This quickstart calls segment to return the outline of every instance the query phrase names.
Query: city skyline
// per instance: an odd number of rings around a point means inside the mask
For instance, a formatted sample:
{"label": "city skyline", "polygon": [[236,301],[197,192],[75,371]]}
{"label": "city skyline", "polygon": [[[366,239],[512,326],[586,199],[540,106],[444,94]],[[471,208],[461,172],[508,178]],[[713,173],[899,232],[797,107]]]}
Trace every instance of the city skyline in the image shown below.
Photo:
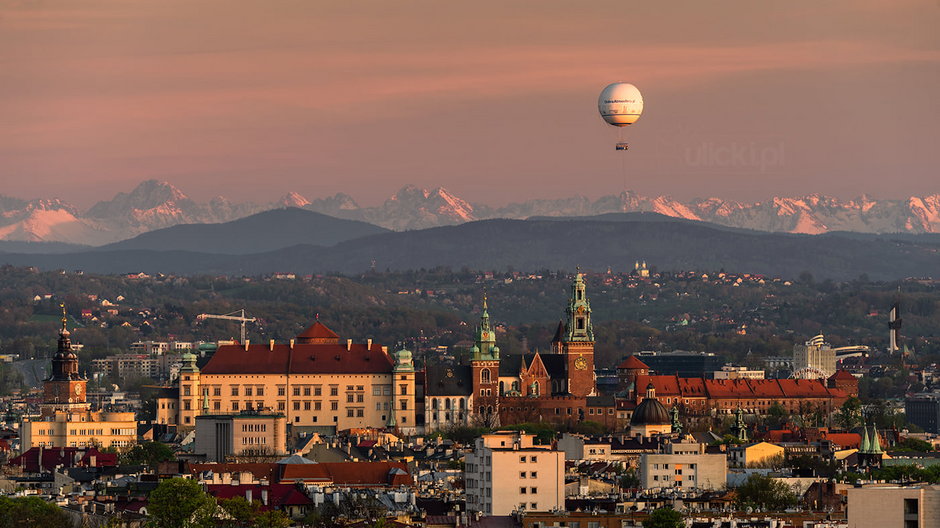
{"label": "city skyline", "polygon": [[[937,193],[935,170],[940,157],[934,146],[940,109],[932,100],[940,84],[940,38],[932,29],[940,19],[940,6],[929,2],[754,5],[735,2],[630,7],[611,2],[575,7],[563,2],[540,3],[538,9],[489,3],[453,7],[420,2],[395,7],[376,3],[340,5],[169,2],[134,6],[105,0],[76,6],[59,2],[3,2],[0,26],[0,112],[6,125],[0,130],[5,195],[29,198],[59,196],[85,208],[152,177],[175,184],[200,201],[220,194],[237,201],[271,201],[292,190],[312,199],[345,191],[363,205],[376,205],[406,184],[446,188],[473,202],[497,205],[534,198],[608,195],[627,190],[686,199],[711,196],[750,201],[815,193],[850,198],[864,194],[887,199]],[[632,150],[614,152],[617,133],[596,115],[596,96],[606,84],[619,79],[637,84],[647,101],[643,118],[624,131]]]}

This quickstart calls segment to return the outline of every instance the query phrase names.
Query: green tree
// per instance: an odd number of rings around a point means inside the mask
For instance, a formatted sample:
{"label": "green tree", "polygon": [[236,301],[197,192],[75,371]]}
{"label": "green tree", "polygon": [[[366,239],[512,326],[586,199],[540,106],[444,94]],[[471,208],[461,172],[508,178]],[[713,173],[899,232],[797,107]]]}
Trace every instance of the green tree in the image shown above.
{"label": "green tree", "polygon": [[736,504],[742,508],[750,508],[768,511],[781,511],[796,504],[800,500],[790,487],[778,480],[759,474],[752,474],[741,486],[736,489]]}
{"label": "green tree", "polygon": [[204,492],[198,482],[190,479],[174,478],[162,481],[150,495],[148,501],[151,528],[207,528],[215,525],[214,515],[217,508],[215,500]]}
{"label": "green tree", "polygon": [[779,429],[784,425],[789,417],[789,414],[784,406],[775,400],[768,409],[767,412],[766,424],[772,429]]}
{"label": "green tree", "polygon": [[37,497],[23,497],[11,498],[0,496],[0,528],[71,528],[71,522],[66,513],[56,506]]}
{"label": "green tree", "polygon": [[905,438],[893,447],[894,450],[901,451],[905,451],[928,452],[933,451],[933,446],[931,443],[915,438]]}
{"label": "green tree", "polygon": [[122,464],[141,465],[145,465],[152,469],[156,469],[159,463],[164,461],[173,460],[175,457],[171,448],[166,445],[159,442],[143,442],[135,445],[119,457]]}
{"label": "green tree", "polygon": [[850,430],[860,423],[861,419],[861,400],[856,397],[850,397],[844,402],[836,416],[837,423],[845,430]]}
{"label": "green tree", "polygon": [[683,528],[684,524],[681,513],[670,507],[665,507],[654,510],[648,518],[643,521],[643,528]]}

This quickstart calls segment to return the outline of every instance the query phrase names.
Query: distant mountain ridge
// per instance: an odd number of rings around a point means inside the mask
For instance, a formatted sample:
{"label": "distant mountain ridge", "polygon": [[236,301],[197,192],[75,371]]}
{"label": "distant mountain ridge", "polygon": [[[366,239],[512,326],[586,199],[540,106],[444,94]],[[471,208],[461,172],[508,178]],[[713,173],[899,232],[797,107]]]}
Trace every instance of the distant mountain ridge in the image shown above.
{"label": "distant mountain ridge", "polygon": [[[511,220],[499,219],[467,222],[459,225],[397,232],[390,231],[347,240],[328,247],[304,243],[251,254],[213,254],[203,251],[103,248],[58,254],[0,253],[0,264],[107,273],[145,272],[182,274],[253,275],[286,272],[301,274],[330,273],[360,273],[375,269],[405,270],[443,266],[481,270],[532,270],[551,269],[572,270],[577,266],[590,271],[628,271],[636,260],[644,260],[661,270],[718,270],[723,268],[742,272],[793,278],[808,270],[818,279],[849,280],[866,273],[873,280],[888,280],[935,275],[940,266],[940,239],[930,234],[870,235],[832,233],[819,236],[751,231],[688,220],[680,220],[651,213],[627,213],[592,218]],[[290,208],[293,213],[316,214]],[[562,243],[570,250],[559,251]]]}
{"label": "distant mountain ridge", "polygon": [[98,246],[128,239],[146,232],[182,224],[223,223],[271,209],[298,207],[338,218],[361,221],[397,231],[421,229],[495,218],[522,219],[537,216],[596,216],[610,213],[653,212],[673,217],[759,231],[812,234],[840,231],[867,233],[940,233],[940,194],[913,196],[903,200],[879,200],[867,196],[846,200],[814,194],[798,197],[775,197],[769,200],[751,203],[714,198],[679,201],[666,196],[648,197],[629,191],[592,200],[582,196],[554,199],[535,199],[499,207],[471,203],[440,187],[428,190],[411,185],[405,186],[379,206],[362,208],[350,195],[343,193],[311,200],[293,191],[271,204],[234,203],[220,196],[205,203],[196,202],[169,183],[149,179],[130,191],[97,203],[84,213],[66,202],[56,199],[23,200],[0,195],[0,240],[17,241],[56,242]]}

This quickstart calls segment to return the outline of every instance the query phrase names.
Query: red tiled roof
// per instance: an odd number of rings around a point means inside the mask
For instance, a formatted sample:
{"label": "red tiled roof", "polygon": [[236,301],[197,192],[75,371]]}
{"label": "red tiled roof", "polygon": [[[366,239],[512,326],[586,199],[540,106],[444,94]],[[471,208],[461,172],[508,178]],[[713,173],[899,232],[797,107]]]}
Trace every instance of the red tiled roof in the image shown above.
{"label": "red tiled roof", "polygon": [[676,397],[689,398],[700,397],[734,399],[749,398],[775,399],[790,398],[817,398],[844,397],[844,391],[827,388],[823,380],[762,379],[756,380],[743,379],[721,380],[694,378],[683,378],[675,376],[641,376],[637,377],[636,386],[639,394],[643,394],[643,389],[651,382],[655,388],[657,397]]}
{"label": "red tiled roof", "polygon": [[412,485],[412,479],[404,463],[396,462],[340,462],[336,463],[298,464],[281,464],[279,482],[291,481],[313,483],[322,482],[337,485],[357,487],[380,487],[404,485]]}
{"label": "red tiled roof", "polygon": [[824,438],[845,449],[859,448],[861,440],[861,436],[857,433],[827,433]]}
{"label": "red tiled roof", "polygon": [[58,447],[48,448],[33,447],[26,452],[14,457],[7,464],[11,466],[22,466],[26,472],[35,473],[46,471],[52,471],[56,466],[71,467],[91,465],[89,454],[96,456],[94,467],[113,466],[117,464],[117,458],[115,454],[102,453],[95,448]]}
{"label": "red tiled roof", "polygon": [[623,361],[617,368],[620,369],[650,369],[647,365],[633,355],[631,355]]}
{"label": "red tiled roof", "polygon": [[339,339],[338,335],[323,324],[317,320],[297,336],[298,339]]}
{"label": "red tiled roof", "polygon": [[838,370],[828,379],[839,381],[839,380],[844,381],[856,381],[855,376],[844,370]]}
{"label": "red tiled roof", "polygon": [[352,344],[347,351],[347,345],[331,344],[296,344],[292,347],[287,344],[276,344],[272,347],[264,344],[250,345],[247,351],[242,345],[224,345],[219,347],[210,360],[201,370],[201,374],[334,374],[357,373],[390,373],[394,364],[381,345],[373,343],[370,348],[366,349],[366,344]]}
{"label": "red tiled roof", "polygon": [[306,495],[297,489],[295,484],[272,484],[265,486],[257,484],[245,484],[235,485],[217,484],[207,486],[208,492],[219,500],[230,499],[236,497],[245,497],[248,490],[252,491],[252,501],[262,501],[262,490],[268,490],[268,506],[262,506],[262,510],[274,509],[282,506],[301,505],[309,505],[313,504],[312,500]]}

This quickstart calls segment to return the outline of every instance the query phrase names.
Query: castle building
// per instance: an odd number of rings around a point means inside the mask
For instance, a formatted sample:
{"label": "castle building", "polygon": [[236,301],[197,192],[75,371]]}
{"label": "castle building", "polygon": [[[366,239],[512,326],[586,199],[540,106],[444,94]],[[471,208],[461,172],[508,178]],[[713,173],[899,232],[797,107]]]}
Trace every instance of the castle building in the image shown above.
{"label": "castle building", "polygon": [[529,421],[575,422],[590,419],[610,425],[617,419],[614,402],[597,397],[594,363],[594,340],[590,306],[583,275],[579,272],[573,280],[564,321],[560,321],[549,351],[501,356],[489,318],[487,303],[484,299],[480,323],[476,329],[469,365],[448,366],[429,364],[426,369],[425,390],[425,424],[428,431],[458,424],[475,424],[491,426]]}
{"label": "castle building", "polygon": [[51,375],[43,382],[43,400],[38,417],[25,417],[20,429],[22,453],[33,447],[128,447],[137,441],[137,423],[133,412],[108,412],[93,410],[86,400],[87,379],[79,373],[79,360],[72,347],[64,305],[56,353],[52,360]]}
{"label": "castle building", "polygon": [[195,355],[185,354],[180,369],[178,403],[157,401],[157,420],[161,423],[175,423],[183,430],[195,428],[197,416],[246,413],[276,413],[285,415],[288,426],[329,426],[337,429],[397,427],[404,432],[413,432],[416,427],[415,371],[411,352],[404,349],[389,355],[387,348],[369,340],[365,343],[354,344],[351,339],[342,344],[339,336],[317,320],[289,343],[241,344],[221,345],[203,369],[197,368]]}

